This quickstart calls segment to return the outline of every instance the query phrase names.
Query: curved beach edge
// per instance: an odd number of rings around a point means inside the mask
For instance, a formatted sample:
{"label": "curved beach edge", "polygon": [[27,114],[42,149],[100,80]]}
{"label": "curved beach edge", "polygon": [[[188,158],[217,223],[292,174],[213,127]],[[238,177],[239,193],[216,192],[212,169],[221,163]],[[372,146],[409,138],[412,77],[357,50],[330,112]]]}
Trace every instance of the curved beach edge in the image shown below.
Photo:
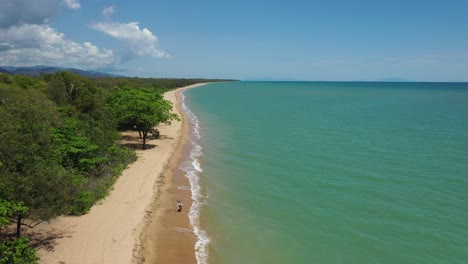
{"label": "curved beach edge", "polygon": [[[165,99],[169,100],[173,102],[175,111],[180,115],[182,120],[180,130],[178,137],[174,139],[174,149],[164,169],[154,187],[154,198],[152,202],[148,207],[139,238],[134,249],[134,263],[196,263],[195,254],[195,245],[196,241],[188,216],[192,204],[189,180],[184,176],[180,170],[180,166],[187,154],[185,148],[189,142],[190,129],[188,118],[182,108],[182,94],[185,90],[202,86],[209,83],[200,83],[184,87],[178,89],[165,94]],[[175,212],[177,200],[182,200],[184,206],[182,212]],[[182,186],[187,188],[178,188]]]}
{"label": "curved beach edge", "polygon": [[[31,231],[37,236],[41,236],[45,242],[49,241],[48,246],[39,249],[38,254],[41,263],[135,263],[152,263],[145,261],[148,248],[145,244],[147,231],[158,215],[164,213],[161,207],[163,201],[168,194],[164,190],[172,180],[166,176],[166,172],[177,163],[174,159],[183,137],[183,122],[176,121],[169,125],[162,125],[157,128],[162,136],[160,139],[152,139],[148,143],[156,146],[144,151],[137,151],[138,159],[126,169],[118,179],[107,197],[92,207],[88,214],[81,216],[64,216],[42,224]],[[180,107],[177,94],[186,89],[200,86],[206,83],[202,83],[180,88],[164,94],[165,99],[173,102],[176,112],[183,117]]]}

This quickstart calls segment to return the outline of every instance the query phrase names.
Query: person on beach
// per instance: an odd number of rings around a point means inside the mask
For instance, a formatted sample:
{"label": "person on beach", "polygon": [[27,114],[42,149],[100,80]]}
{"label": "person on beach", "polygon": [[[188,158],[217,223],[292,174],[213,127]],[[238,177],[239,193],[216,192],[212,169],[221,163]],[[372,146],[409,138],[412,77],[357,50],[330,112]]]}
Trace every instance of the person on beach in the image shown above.
{"label": "person on beach", "polygon": [[182,205],[181,200],[177,200],[177,212],[181,212],[182,210]]}

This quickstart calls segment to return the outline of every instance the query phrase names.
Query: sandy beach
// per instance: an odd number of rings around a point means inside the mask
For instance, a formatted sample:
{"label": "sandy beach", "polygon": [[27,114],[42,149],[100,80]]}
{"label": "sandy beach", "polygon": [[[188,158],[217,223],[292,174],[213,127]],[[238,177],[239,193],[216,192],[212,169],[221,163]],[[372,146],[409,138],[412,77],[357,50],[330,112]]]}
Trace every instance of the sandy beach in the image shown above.
{"label": "sandy beach", "polygon": [[[160,189],[161,194],[157,202],[153,203],[151,210],[154,213],[149,217],[150,221],[145,227],[140,238],[142,245],[139,249],[138,255],[141,256],[145,263],[196,263],[195,252],[194,248],[196,239],[189,222],[188,214],[191,204],[191,197],[190,184],[184,173],[179,167],[183,158],[187,156],[189,150],[187,145],[189,134],[189,124],[188,119],[185,114],[181,114],[182,120],[181,137],[172,157],[162,176],[166,180]],[[184,205],[182,212],[176,212],[176,206],[177,200],[181,200]],[[176,96],[177,101],[180,102],[180,92],[186,89],[193,88],[199,86],[190,86],[177,91]],[[182,113],[181,104],[177,104],[179,113]]]}
{"label": "sandy beach", "polygon": [[[138,160],[127,168],[115,183],[108,197],[94,205],[88,214],[77,217],[60,217],[48,223],[44,223],[29,232],[36,236],[41,236],[46,246],[39,249],[38,254],[42,263],[65,263],[69,264],[80,263],[86,264],[103,263],[196,263],[194,252],[194,239],[187,216],[191,202],[190,190],[185,188],[181,190],[176,186],[189,186],[188,180],[178,171],[179,161],[183,154],[185,142],[187,139],[188,125],[180,107],[179,94],[183,89],[197,87],[204,84],[196,84],[165,93],[165,98],[173,102],[175,111],[184,118],[181,122],[177,121],[169,125],[162,125],[158,128],[162,136],[161,139],[150,139],[147,144],[156,146],[143,151],[137,150]],[[183,211],[179,213],[175,211],[176,200],[182,200],[184,204]],[[123,134],[132,139],[137,140],[137,133],[129,132]]]}

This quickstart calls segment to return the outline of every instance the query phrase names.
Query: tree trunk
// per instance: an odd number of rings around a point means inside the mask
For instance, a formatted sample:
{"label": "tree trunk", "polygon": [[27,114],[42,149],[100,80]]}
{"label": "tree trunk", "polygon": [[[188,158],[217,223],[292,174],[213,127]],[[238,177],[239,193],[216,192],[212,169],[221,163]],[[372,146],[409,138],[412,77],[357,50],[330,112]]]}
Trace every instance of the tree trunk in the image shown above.
{"label": "tree trunk", "polygon": [[148,131],[143,131],[143,150],[147,149],[146,148],[146,142]]}
{"label": "tree trunk", "polygon": [[17,223],[16,238],[19,239],[21,235],[21,227],[22,215],[20,214],[18,214],[17,219]]}
{"label": "tree trunk", "polygon": [[141,130],[138,130],[139,134],[139,138],[142,139],[142,134]]}

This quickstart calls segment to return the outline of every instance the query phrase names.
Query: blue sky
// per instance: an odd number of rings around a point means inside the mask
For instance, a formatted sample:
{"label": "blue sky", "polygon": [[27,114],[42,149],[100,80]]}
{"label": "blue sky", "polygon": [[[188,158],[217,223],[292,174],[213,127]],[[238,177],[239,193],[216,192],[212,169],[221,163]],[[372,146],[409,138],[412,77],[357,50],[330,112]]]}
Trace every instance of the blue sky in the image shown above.
{"label": "blue sky", "polygon": [[365,1],[300,1],[296,0],[282,1],[213,1],[155,0],[119,1],[97,0],[0,0],[0,65],[25,66],[42,64],[100,70],[129,76],[152,77],[174,77],[231,78],[247,80],[363,80],[367,81],[397,79],[421,81],[468,81],[468,0],[427,1]]}

